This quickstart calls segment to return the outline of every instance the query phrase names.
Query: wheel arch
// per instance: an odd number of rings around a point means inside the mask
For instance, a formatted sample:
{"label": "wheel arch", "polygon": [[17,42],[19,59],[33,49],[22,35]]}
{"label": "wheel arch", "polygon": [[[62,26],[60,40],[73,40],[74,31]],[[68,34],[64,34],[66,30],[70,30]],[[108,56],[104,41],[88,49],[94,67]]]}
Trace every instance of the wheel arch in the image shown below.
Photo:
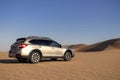
{"label": "wheel arch", "polygon": [[65,56],[66,52],[70,52],[71,54],[71,56],[73,52],[69,49],[67,49],[64,54]]}
{"label": "wheel arch", "polygon": [[38,51],[41,57],[43,56],[41,51],[39,49],[35,49],[31,51],[29,55],[30,58],[30,56],[32,53],[32,52],[36,51],[37,53]]}

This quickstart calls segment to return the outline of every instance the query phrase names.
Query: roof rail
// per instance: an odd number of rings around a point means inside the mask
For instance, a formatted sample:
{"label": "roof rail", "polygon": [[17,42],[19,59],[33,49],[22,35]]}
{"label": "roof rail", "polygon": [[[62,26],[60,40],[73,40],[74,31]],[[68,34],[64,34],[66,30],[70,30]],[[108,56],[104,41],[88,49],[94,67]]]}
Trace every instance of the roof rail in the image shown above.
{"label": "roof rail", "polygon": [[53,40],[51,38],[39,36],[29,36],[28,39],[37,39],[48,40]]}
{"label": "roof rail", "polygon": [[29,38],[39,38],[39,36],[28,36],[30,37],[26,37]]}

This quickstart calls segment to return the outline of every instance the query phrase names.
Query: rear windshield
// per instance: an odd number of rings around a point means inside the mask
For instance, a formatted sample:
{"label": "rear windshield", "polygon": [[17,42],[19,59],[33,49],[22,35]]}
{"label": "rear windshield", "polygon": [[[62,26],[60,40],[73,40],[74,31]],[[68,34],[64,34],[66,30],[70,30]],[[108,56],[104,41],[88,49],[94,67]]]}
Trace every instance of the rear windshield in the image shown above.
{"label": "rear windshield", "polygon": [[17,39],[15,43],[24,43],[26,39],[27,38],[21,38]]}

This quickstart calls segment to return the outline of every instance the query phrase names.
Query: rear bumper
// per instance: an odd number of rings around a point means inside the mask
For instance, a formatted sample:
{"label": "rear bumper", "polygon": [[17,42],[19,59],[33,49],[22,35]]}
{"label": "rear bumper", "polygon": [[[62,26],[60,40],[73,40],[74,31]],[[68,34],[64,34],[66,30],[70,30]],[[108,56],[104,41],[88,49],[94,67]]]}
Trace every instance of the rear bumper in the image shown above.
{"label": "rear bumper", "polygon": [[10,58],[14,57],[12,58],[16,57],[16,54],[18,53],[14,53],[11,51],[10,50],[8,55]]}
{"label": "rear bumper", "polygon": [[11,58],[19,58],[20,57],[25,58],[29,58],[29,56],[22,55],[18,53],[9,53],[8,57],[9,56]]}
{"label": "rear bumper", "polygon": [[20,51],[18,52],[13,52],[9,51],[8,57],[12,58],[23,57],[27,58],[29,56],[23,55],[22,55]]}
{"label": "rear bumper", "polygon": [[11,58],[16,58],[18,54],[19,55],[21,56],[21,54],[17,53],[13,53],[9,52],[8,56]]}
{"label": "rear bumper", "polygon": [[12,57],[15,58],[18,53],[20,55],[21,54],[20,51],[14,51],[10,50],[8,55],[11,59]]}

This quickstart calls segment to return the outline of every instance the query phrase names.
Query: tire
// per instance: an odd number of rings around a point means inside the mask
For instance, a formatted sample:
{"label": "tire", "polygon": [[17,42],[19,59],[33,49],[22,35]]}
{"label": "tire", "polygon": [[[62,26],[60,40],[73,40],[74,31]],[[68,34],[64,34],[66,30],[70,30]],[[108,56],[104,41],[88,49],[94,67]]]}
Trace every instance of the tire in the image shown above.
{"label": "tire", "polygon": [[27,62],[28,60],[29,59],[25,58],[18,57],[17,60],[22,63],[23,62]]}
{"label": "tire", "polygon": [[70,52],[66,52],[64,56],[64,61],[70,61],[72,57],[72,56]]}
{"label": "tire", "polygon": [[56,58],[51,58],[52,61],[56,61],[58,59]]}
{"label": "tire", "polygon": [[41,57],[39,52],[37,51],[33,51],[30,56],[30,62],[33,63],[38,63],[40,61]]}

